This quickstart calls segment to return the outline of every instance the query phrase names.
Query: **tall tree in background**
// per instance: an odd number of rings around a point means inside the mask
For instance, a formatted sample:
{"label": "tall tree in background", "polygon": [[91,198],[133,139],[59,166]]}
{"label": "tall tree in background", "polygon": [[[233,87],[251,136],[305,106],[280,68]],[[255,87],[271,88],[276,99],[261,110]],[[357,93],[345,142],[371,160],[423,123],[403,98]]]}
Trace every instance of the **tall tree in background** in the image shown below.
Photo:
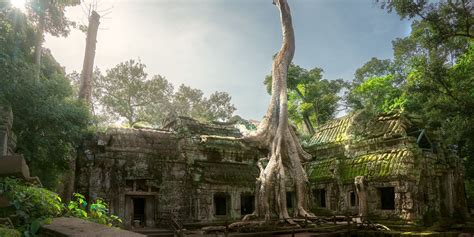
{"label": "tall tree in background", "polygon": [[36,24],[36,40],[34,50],[34,58],[37,69],[36,79],[39,79],[41,67],[42,47],[45,32],[55,36],[61,36],[66,37],[69,33],[69,27],[74,24],[65,17],[65,7],[81,4],[79,0],[31,0],[27,5],[30,20]]}
{"label": "tall tree in background", "polygon": [[200,90],[189,87],[182,84],[174,94],[171,102],[172,108],[170,108],[168,119],[174,119],[179,116],[185,116],[194,118],[203,121],[214,121],[218,120],[225,121],[231,118],[236,109],[234,105],[231,102],[231,98],[229,94],[225,92],[215,92],[210,95],[209,98],[204,97],[204,93]]}
{"label": "tall tree in background", "polygon": [[173,88],[166,79],[160,76],[155,76],[149,79],[145,71],[145,65],[139,61],[130,60],[119,64],[115,67],[107,71],[106,75],[100,78],[96,78],[95,82],[98,90],[99,101],[106,111],[114,115],[118,118],[125,118],[128,125],[132,127],[140,122],[150,122],[153,116],[152,112],[157,112],[153,107],[161,108],[166,104],[168,99],[172,96]]}
{"label": "tall tree in background", "polygon": [[[341,98],[338,94],[347,84],[342,79],[332,80],[322,79],[323,70],[320,68],[314,68],[309,71],[297,65],[290,64],[288,71],[288,103],[289,116],[292,122],[299,128],[303,128],[304,133],[310,135],[314,134],[315,128],[329,120],[335,117],[339,104],[338,103]],[[271,94],[272,76],[268,75],[265,79],[264,83],[267,87],[267,91]]]}
{"label": "tall tree in background", "polygon": [[243,219],[253,216],[263,217],[267,220],[276,215],[279,219],[289,219],[286,196],[286,185],[289,178],[285,175],[289,174],[294,184],[296,196],[296,203],[295,214],[299,216],[305,216],[312,215],[306,210],[308,193],[307,188],[308,179],[305,171],[302,165],[302,160],[306,160],[311,157],[302,148],[294,130],[289,124],[288,109],[287,82],[288,68],[293,58],[295,47],[295,41],[290,10],[289,6],[286,0],[274,0],[273,2],[277,7],[280,13],[281,24],[283,37],[281,50],[277,53],[274,59],[272,67],[272,90],[270,103],[267,111],[263,119],[259,125],[256,133],[246,138],[269,150],[268,163],[264,168],[262,163],[259,164],[260,174],[257,180],[256,201],[255,213]]}
{"label": "tall tree in background", "polygon": [[[124,118],[128,126],[132,127],[140,123],[144,125],[159,127],[164,125],[169,121],[175,119],[180,116],[192,117],[201,121],[211,121],[218,120],[225,121],[231,118],[236,109],[231,102],[231,98],[227,92],[215,92],[207,98],[201,90],[189,87],[182,84],[175,93],[172,84],[168,82],[165,78],[158,75],[149,78],[145,71],[145,65],[139,61],[129,60],[118,65],[108,71],[103,77],[97,69],[93,78],[95,85],[93,92],[93,100],[96,107],[101,107],[116,117],[112,120],[119,121]],[[77,81],[77,74],[70,74],[75,81]]]}
{"label": "tall tree in background", "polygon": [[88,105],[91,105],[92,90],[91,86],[94,66],[95,53],[96,49],[97,38],[97,34],[100,21],[100,15],[94,10],[92,10],[89,19],[89,24],[87,30],[86,44],[84,60],[81,75],[81,80],[79,92],[79,98],[84,100]]}

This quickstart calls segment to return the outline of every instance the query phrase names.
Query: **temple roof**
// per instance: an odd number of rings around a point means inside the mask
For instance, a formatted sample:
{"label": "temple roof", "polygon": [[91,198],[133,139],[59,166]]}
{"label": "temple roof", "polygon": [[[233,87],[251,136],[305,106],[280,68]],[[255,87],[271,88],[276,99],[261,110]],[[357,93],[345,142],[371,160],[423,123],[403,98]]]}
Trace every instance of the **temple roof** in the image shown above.
{"label": "temple roof", "polygon": [[321,145],[331,143],[341,143],[350,140],[358,139],[357,140],[379,137],[383,137],[406,136],[406,129],[413,125],[408,116],[401,113],[382,113],[375,116],[362,111],[358,111],[337,119],[332,120],[318,128],[311,140],[311,145]]}

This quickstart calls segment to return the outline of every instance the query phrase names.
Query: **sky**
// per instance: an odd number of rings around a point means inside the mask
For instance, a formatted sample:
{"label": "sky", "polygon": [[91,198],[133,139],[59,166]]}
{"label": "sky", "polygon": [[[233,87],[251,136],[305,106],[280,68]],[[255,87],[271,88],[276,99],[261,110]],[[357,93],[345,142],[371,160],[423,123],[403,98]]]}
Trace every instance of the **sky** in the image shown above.
{"label": "sky", "polygon": [[[112,8],[110,14],[102,18],[98,34],[95,64],[103,72],[128,59],[139,59],[147,65],[146,72],[150,75],[162,75],[177,88],[181,84],[200,89],[207,95],[215,91],[224,91],[229,93],[236,108],[236,113],[244,118],[260,120],[267,108],[269,97],[263,84],[264,77],[271,71],[272,57],[281,47],[281,31],[278,11],[270,0],[103,0],[98,3],[98,10]],[[410,31],[410,22],[401,20],[395,13],[389,14],[375,5],[374,0],[288,0],[292,14],[296,40],[296,50],[293,62],[307,69],[318,67],[324,69],[324,79],[337,79],[352,80],[355,70],[373,57],[384,59],[393,57],[391,41],[398,37],[406,37]],[[65,67],[67,72],[81,71],[85,47],[85,34],[77,30],[73,30],[67,38],[57,38],[47,34],[44,46],[51,50],[54,57]],[[70,19],[87,24],[87,19],[82,6],[68,8],[66,14]]]}

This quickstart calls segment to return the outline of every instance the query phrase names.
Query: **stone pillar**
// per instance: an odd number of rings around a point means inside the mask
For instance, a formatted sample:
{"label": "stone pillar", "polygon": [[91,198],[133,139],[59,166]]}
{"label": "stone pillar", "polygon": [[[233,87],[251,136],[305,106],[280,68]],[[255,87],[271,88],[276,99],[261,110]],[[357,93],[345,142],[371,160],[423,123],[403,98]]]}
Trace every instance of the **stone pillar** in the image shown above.
{"label": "stone pillar", "polygon": [[359,216],[363,219],[367,217],[368,215],[368,208],[367,191],[367,187],[366,183],[365,178],[364,176],[356,176],[355,179],[354,183],[356,187],[357,194],[359,201]]}
{"label": "stone pillar", "polygon": [[0,157],[1,159],[4,155],[5,156],[13,154],[14,146],[13,135],[11,131],[13,119],[12,111],[11,111],[10,107],[0,106]]}

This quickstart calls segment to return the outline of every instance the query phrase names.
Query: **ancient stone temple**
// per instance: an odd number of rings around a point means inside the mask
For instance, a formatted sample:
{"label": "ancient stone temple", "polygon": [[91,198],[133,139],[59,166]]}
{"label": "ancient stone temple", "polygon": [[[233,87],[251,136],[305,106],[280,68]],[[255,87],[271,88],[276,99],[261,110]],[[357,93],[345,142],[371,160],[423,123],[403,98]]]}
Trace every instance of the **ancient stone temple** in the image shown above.
{"label": "ancient stone temple", "polygon": [[416,223],[433,221],[442,217],[456,218],[465,215],[466,209],[463,175],[463,165],[454,152],[446,148],[434,134],[424,128],[421,120],[399,113],[382,114],[375,116],[363,112],[359,112],[329,122],[318,129],[306,150],[313,155],[313,160],[307,165],[313,198],[313,204],[317,210],[321,208],[328,209],[336,213],[346,213],[353,214],[358,213],[371,218],[401,220]]}
{"label": "ancient stone temple", "polygon": [[[109,202],[113,213],[123,218],[126,227],[153,227],[161,224],[163,217],[173,213],[184,223],[199,223],[234,220],[254,211],[255,182],[259,172],[255,162],[267,153],[253,145],[237,139],[243,136],[234,126],[221,124],[204,124],[188,118],[180,118],[165,126],[162,130],[111,128],[99,134],[87,144],[77,161],[76,190],[91,198],[101,197]],[[424,128],[419,120],[403,114],[384,114],[377,116],[359,112],[332,121],[320,127],[305,148],[314,158],[305,164],[311,187],[311,206],[315,214],[352,214],[374,219],[400,220],[411,223],[419,223],[429,218],[456,217],[466,212],[462,165],[454,153],[442,145],[436,136]],[[294,194],[288,188],[287,201],[290,210],[294,203]]]}
{"label": "ancient stone temple", "polygon": [[90,142],[83,156],[78,158],[77,191],[85,194],[92,198],[102,197],[109,202],[112,212],[122,217],[126,226],[152,227],[160,224],[160,217],[172,211],[182,222],[204,222],[235,219],[252,212],[254,207],[254,191],[255,179],[258,175],[258,169],[255,164],[256,159],[264,156],[264,153],[253,146],[235,139],[242,136],[237,128],[230,126],[211,124],[203,124],[188,118],[180,118],[166,126],[163,130],[133,129],[111,128]]}

